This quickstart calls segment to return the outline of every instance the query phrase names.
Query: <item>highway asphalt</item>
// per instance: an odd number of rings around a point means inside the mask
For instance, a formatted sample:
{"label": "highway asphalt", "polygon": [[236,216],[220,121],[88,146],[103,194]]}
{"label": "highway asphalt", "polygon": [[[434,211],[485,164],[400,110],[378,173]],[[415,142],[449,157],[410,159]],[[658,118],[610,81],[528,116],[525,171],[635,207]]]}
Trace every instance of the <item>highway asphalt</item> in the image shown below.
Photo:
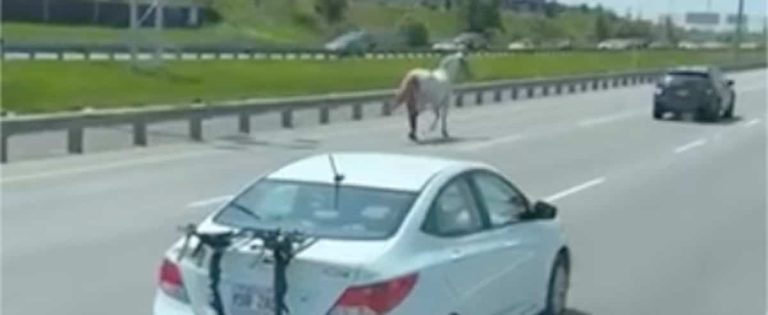
{"label": "highway asphalt", "polygon": [[227,197],[262,172],[310,154],[331,151],[385,151],[483,160],[503,169],[517,185],[535,199],[548,199],[558,206],[575,255],[572,292],[570,296],[571,314],[627,315],[668,314],[764,314],[766,306],[766,71],[754,71],[732,75],[738,88],[737,119],[716,123],[699,123],[688,121],[655,121],[651,119],[652,85],[467,108],[450,112],[452,141],[429,140],[419,146],[406,141],[406,123],[402,116],[285,130],[266,130],[250,136],[216,140],[200,144],[178,143],[146,148],[15,162],[2,167],[2,313],[6,315],[126,315],[149,314],[161,254],[176,237],[175,226],[199,219]]}

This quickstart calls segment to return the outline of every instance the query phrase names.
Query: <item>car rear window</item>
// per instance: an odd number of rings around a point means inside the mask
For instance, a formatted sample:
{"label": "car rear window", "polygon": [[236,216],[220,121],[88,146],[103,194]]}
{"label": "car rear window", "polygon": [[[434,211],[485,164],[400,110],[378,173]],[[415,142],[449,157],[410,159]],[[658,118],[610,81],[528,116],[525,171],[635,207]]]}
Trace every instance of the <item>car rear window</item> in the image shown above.
{"label": "car rear window", "polygon": [[667,73],[664,79],[665,82],[670,82],[699,81],[709,80],[709,74],[704,72],[684,71],[680,71],[676,72],[671,72]]}
{"label": "car rear window", "polygon": [[[386,239],[396,232],[417,196],[415,192],[408,192],[339,185],[337,190],[335,185],[327,184],[274,180],[267,179],[257,182],[231,201],[214,217],[214,222],[235,227],[245,227],[263,229],[280,228],[284,230],[297,230],[314,237],[346,239]],[[260,218],[256,219],[245,213],[244,208],[256,214]]]}

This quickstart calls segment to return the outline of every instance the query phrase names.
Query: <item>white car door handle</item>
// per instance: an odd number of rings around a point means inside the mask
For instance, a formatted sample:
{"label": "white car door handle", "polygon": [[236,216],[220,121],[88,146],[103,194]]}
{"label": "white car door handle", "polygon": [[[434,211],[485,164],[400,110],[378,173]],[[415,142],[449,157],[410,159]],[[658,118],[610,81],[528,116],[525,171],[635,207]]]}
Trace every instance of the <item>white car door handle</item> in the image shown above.
{"label": "white car door handle", "polygon": [[461,251],[455,250],[453,251],[451,251],[450,256],[451,260],[455,260],[453,261],[459,260],[464,257],[464,255]]}

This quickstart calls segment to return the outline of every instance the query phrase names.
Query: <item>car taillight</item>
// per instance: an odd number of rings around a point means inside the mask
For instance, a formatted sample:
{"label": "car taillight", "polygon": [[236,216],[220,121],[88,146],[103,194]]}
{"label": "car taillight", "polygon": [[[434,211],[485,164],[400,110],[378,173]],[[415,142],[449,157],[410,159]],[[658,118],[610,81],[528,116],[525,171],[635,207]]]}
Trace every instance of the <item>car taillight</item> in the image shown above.
{"label": "car taillight", "polygon": [[403,277],[369,285],[348,288],[341,296],[327,315],[379,315],[386,314],[394,309],[404,301],[415,285],[418,277],[417,274],[411,274]]}
{"label": "car taillight", "polygon": [[159,284],[160,289],[167,295],[177,300],[185,303],[189,302],[183,282],[181,272],[178,265],[167,259],[164,259],[160,269]]}

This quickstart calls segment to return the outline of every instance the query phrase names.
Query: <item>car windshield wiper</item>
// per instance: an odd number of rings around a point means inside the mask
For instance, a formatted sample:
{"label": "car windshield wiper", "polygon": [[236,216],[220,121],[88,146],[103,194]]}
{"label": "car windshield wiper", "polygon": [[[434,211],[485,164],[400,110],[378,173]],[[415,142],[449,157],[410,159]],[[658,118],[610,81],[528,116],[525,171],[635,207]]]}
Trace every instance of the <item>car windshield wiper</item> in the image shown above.
{"label": "car windshield wiper", "polygon": [[234,201],[233,201],[228,204],[228,205],[239,211],[244,214],[256,220],[256,221],[260,221],[262,220],[261,216],[256,213],[249,208],[245,206]]}

